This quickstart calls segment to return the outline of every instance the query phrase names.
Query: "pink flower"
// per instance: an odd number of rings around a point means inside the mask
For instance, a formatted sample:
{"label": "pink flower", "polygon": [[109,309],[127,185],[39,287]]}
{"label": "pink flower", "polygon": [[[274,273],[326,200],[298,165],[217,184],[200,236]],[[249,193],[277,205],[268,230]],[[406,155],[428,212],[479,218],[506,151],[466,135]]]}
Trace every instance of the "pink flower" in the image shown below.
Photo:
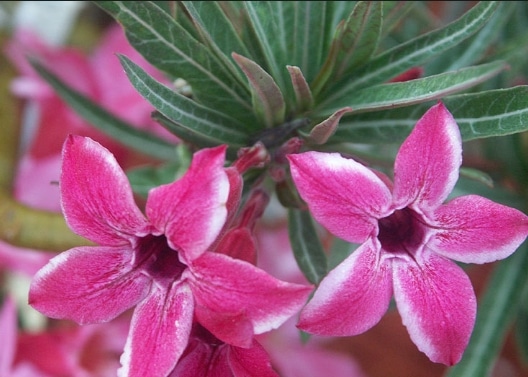
{"label": "pink flower", "polygon": [[190,339],[189,344],[173,372],[168,377],[279,377],[273,369],[268,355],[262,346],[255,340],[246,348],[238,347],[227,344],[218,339],[199,324],[195,324]]}
{"label": "pink flower", "polygon": [[222,341],[238,347],[251,347],[254,335],[266,332],[281,325],[304,304],[312,287],[281,282],[247,262],[234,259],[227,255],[208,251],[223,227],[227,214],[226,205],[231,190],[224,163],[226,146],[201,150],[195,154],[188,172],[175,182],[152,189],[149,194],[144,215],[134,202],[131,187],[123,171],[109,151],[89,138],[71,135],[64,144],[62,173],[60,183],[62,205],[65,218],[72,230],[101,246],[73,248],[52,259],[33,279],[29,294],[29,302],[35,308],[49,317],[71,319],[81,324],[107,322],[135,305],[130,329],[121,363],[120,376],[166,376],[174,367],[187,345],[194,317],[206,328]]}
{"label": "pink flower", "polygon": [[465,263],[484,263],[506,258],[524,241],[528,233],[528,217],[521,212],[475,195],[462,196],[443,204],[456,183],[462,158],[462,142],[457,124],[442,103],[438,103],[423,116],[399,150],[395,162],[393,188],[388,178],[371,170],[351,159],[346,159],[337,154],[310,152],[289,156],[293,178],[300,193],[316,219],[335,235],[349,242],[361,244],[359,248],[326,276],[301,314],[298,326],[305,331],[322,335],[346,336],[360,334],[375,325],[387,310],[392,296],[414,343],[433,361],[451,365],[459,361],[469,340],[476,316],[476,299],[470,280],[463,270],[450,259]]}
{"label": "pink flower", "polygon": [[50,328],[40,332],[23,332],[19,334],[16,362],[29,362],[47,375],[54,376],[85,377],[115,377],[119,366],[119,356],[125,343],[128,329],[129,318],[126,314],[109,323],[80,326],[68,321],[62,321],[55,323]]}
{"label": "pink flower", "polygon": [[11,88],[14,94],[21,98],[36,101],[38,112],[37,126],[29,147],[29,154],[24,158],[38,160],[59,154],[64,140],[68,134],[78,134],[90,137],[108,146],[121,164],[130,165],[137,156],[121,144],[89,124],[59,98],[52,88],[33,68],[29,63],[27,56],[35,57],[68,85],[102,106],[116,116],[139,128],[145,129],[176,142],[176,138],[151,118],[153,108],[133,87],[122,68],[116,54],[120,53],[133,60],[159,81],[170,83],[160,72],[151,66],[129,43],[121,26],[115,23],[106,30],[99,43],[90,55],[71,47],[59,47],[49,46],[30,30],[16,30],[11,40],[6,45],[4,52],[21,74],[11,82]]}
{"label": "pink flower", "polygon": [[17,315],[14,300],[9,296],[4,300],[0,315],[0,334],[2,334],[2,345],[0,348],[0,376],[19,377],[46,377],[48,375],[39,370],[32,364],[25,360],[15,363],[18,330],[17,323]]}

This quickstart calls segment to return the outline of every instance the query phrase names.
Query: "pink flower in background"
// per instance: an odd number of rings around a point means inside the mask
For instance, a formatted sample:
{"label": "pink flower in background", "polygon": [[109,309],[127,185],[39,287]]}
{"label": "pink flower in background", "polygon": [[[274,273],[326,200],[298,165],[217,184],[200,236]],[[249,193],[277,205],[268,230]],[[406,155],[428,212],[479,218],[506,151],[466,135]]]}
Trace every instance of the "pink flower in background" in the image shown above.
{"label": "pink flower in background", "polygon": [[2,345],[0,348],[0,376],[13,377],[47,377],[48,375],[39,370],[32,364],[26,360],[22,360],[15,364],[18,332],[17,314],[14,300],[8,296],[4,301],[0,313],[0,334],[2,334]]}
{"label": "pink flower in background", "polygon": [[469,341],[476,315],[476,299],[469,277],[453,260],[465,263],[484,263],[506,258],[523,242],[528,234],[528,217],[521,212],[476,195],[459,197],[443,204],[455,185],[462,159],[462,141],[457,124],[443,104],[439,103],[426,112],[399,150],[395,162],[393,188],[388,178],[336,153],[308,152],[289,156],[292,175],[298,190],[317,220],[336,236],[361,246],[324,278],[311,300],[301,313],[298,327],[313,334],[343,336],[359,334],[375,325],[387,311],[392,295],[413,342],[433,361],[451,365],[459,361]]}
{"label": "pink flower in background", "polygon": [[49,317],[71,319],[81,324],[107,322],[135,305],[129,334],[121,360],[120,376],[165,376],[172,370],[187,345],[194,317],[220,340],[238,347],[250,347],[254,336],[278,327],[304,305],[312,287],[279,281],[247,262],[208,250],[223,228],[227,215],[226,205],[230,191],[229,178],[224,168],[225,146],[201,150],[195,154],[187,173],[177,181],[151,190],[146,202],[146,218],[135,204],[130,185],[123,171],[109,151],[89,138],[71,135],[64,144],[62,172],[60,182],[62,206],[67,223],[75,232],[101,246],[73,248],[52,259],[33,279],[29,295],[30,305]]}
{"label": "pink flower in background", "polygon": [[119,366],[119,357],[122,352],[127,336],[130,317],[126,314],[109,323],[80,326],[68,321],[62,321],[54,323],[45,331],[33,332],[23,332],[19,333],[16,362],[29,362],[47,375],[53,376],[84,377],[115,377]]}
{"label": "pink flower in background", "polygon": [[126,168],[138,164],[138,153],[127,148],[86,122],[57,95],[49,84],[39,76],[28,61],[27,56],[36,57],[41,63],[53,72],[67,84],[103,107],[113,114],[135,126],[152,132],[157,135],[177,142],[177,138],[151,119],[152,107],[133,87],[123,70],[116,55],[120,53],[132,59],[159,81],[167,83],[162,74],[154,68],[129,44],[121,27],[117,24],[112,24],[106,31],[91,55],[70,47],[56,47],[48,45],[40,40],[38,36],[27,30],[17,30],[5,47],[4,52],[20,73],[11,84],[12,91],[17,96],[32,102],[36,111],[24,138],[24,142],[15,183],[14,196],[22,202],[34,206],[34,202],[39,202],[38,208],[55,211],[60,211],[58,186],[50,183],[58,180],[60,170],[61,150],[64,141],[68,134],[75,134],[87,136],[107,146],[116,157],[120,164]]}
{"label": "pink flower in background", "polygon": [[118,161],[127,154],[127,149],[108,137],[91,125],[87,123],[59,98],[52,88],[32,67],[27,58],[35,57],[67,84],[103,107],[113,114],[139,128],[150,130],[159,135],[176,140],[173,135],[151,119],[152,106],[135,90],[121,67],[117,54],[122,54],[132,59],[159,81],[168,83],[161,73],[155,69],[129,44],[121,27],[117,24],[113,24],[106,31],[93,53],[88,56],[79,50],[69,47],[58,48],[47,45],[31,32],[26,30],[18,30],[5,48],[6,54],[22,75],[13,80],[11,87],[14,94],[22,98],[36,101],[38,109],[37,129],[31,149],[31,155],[38,158],[60,153],[63,141],[69,133],[85,135],[111,146],[112,152],[118,154]]}
{"label": "pink flower in background", "polygon": [[[124,165],[136,164],[136,153],[122,146],[87,123],[82,119],[59,98],[52,88],[36,72],[27,61],[27,56],[35,56],[67,83],[118,116],[128,121],[133,125],[150,130],[162,136],[175,140],[174,136],[153,121],[150,116],[153,109],[137,92],[130,83],[119,63],[116,53],[121,53],[133,59],[160,81],[164,80],[161,73],[148,64],[140,54],[136,52],[128,42],[120,25],[113,24],[107,30],[91,56],[70,47],[54,47],[46,44],[28,30],[17,30],[10,41],[5,45],[5,53],[21,74],[13,80],[11,86],[13,93],[21,98],[33,101],[36,105],[37,111],[34,127],[34,134],[29,136],[20,154],[14,185],[13,195],[17,201],[37,209],[60,212],[60,197],[58,184],[61,162],[61,149],[65,139],[69,133],[87,135],[106,143]],[[16,247],[0,241],[0,267],[31,276],[46,263],[55,254]]]}
{"label": "pink flower in background", "polygon": [[238,347],[227,344],[218,339],[199,324],[195,323],[188,345],[176,367],[168,377],[279,377],[273,369],[267,353],[257,341],[253,341],[248,347]]}

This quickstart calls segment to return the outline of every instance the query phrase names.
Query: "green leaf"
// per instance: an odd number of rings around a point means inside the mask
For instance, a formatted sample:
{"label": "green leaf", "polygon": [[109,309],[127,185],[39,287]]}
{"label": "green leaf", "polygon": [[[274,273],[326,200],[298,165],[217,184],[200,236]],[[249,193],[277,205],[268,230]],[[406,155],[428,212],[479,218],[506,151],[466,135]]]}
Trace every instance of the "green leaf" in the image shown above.
{"label": "green leaf", "polygon": [[351,13],[346,20],[338,25],[325,61],[312,84],[313,93],[317,96],[331,76],[334,80],[338,80],[345,75],[350,73],[351,69],[369,59],[376,50],[381,30],[382,16],[382,6],[381,2],[374,2],[360,1],[356,5]]}
{"label": "green leaf", "polygon": [[466,89],[476,85],[496,75],[506,67],[504,62],[494,62],[427,77],[403,82],[382,84],[351,92],[344,92],[342,98],[337,99],[326,107],[317,109],[315,115],[325,117],[344,107],[351,107],[355,113],[370,111],[375,111],[415,104],[443,97]]}
{"label": "green leaf", "polygon": [[377,48],[380,36],[382,23],[382,1],[359,1],[356,5],[352,13],[346,21],[338,42],[341,46],[341,53],[337,57],[337,67],[336,73],[338,79],[345,75],[349,74],[353,68],[369,59],[373,55]]}
{"label": "green leaf", "polygon": [[327,260],[320,241],[318,235],[309,211],[290,208],[288,212],[289,236],[295,258],[301,270],[310,282],[316,284],[327,274]]}
{"label": "green leaf", "polygon": [[[247,1],[243,2],[248,17],[248,27],[255,36],[253,48],[258,50],[264,61],[257,60],[258,64],[274,78],[280,88],[284,90],[286,87],[286,64],[294,64],[286,61],[285,56],[287,49],[286,44],[288,36],[285,22],[282,16],[283,13],[282,6],[290,6],[286,2],[256,1],[258,2]],[[286,98],[290,98],[287,93]]]}
{"label": "green leaf", "polygon": [[300,113],[311,110],[313,106],[313,98],[310,87],[301,71],[299,67],[287,65],[286,67],[289,73],[291,78],[292,86],[294,90],[296,101],[296,111]]}
{"label": "green leaf", "polygon": [[326,91],[327,95],[322,106],[335,101],[343,97],[343,93],[352,93],[356,90],[385,82],[403,72],[411,68],[422,64],[461,42],[479,30],[490,18],[498,6],[497,2],[490,2],[484,1],[478,3],[461,17],[446,26],[415,38],[386,51],[367,62],[363,68],[356,71],[354,75],[355,79],[340,84]]}
{"label": "green leaf", "polygon": [[291,1],[293,9],[284,8],[283,16],[285,20],[287,43],[285,54],[285,60],[281,60],[283,65],[293,65],[299,67],[308,82],[314,79],[322,64],[325,58],[325,52],[323,48],[325,44],[325,25],[327,9],[327,1]]}
{"label": "green leaf", "polygon": [[339,121],[343,115],[348,112],[352,111],[352,108],[344,108],[337,111],[328,118],[314,126],[306,137],[307,142],[311,144],[323,144],[327,142],[330,137],[334,134],[338,126]]}
{"label": "green leaf", "polygon": [[68,86],[56,76],[36,61],[30,61],[33,67],[54,89],[57,94],[83,118],[89,123],[116,140],[123,144],[147,155],[164,160],[168,159],[173,156],[175,146],[172,144],[148,132],[139,129],[131,125],[116,117],[102,107],[78,92]]}
{"label": "green leaf", "polygon": [[252,92],[253,108],[255,113],[265,126],[269,128],[283,123],[285,115],[285,105],[284,98],[280,89],[272,77],[261,67],[253,61],[243,56],[233,53],[233,58],[245,74],[249,82]]}
{"label": "green leaf", "polygon": [[500,350],[505,340],[506,336],[519,307],[523,291],[528,283],[528,250],[526,246],[520,248],[510,257],[498,263],[484,294],[481,298],[479,303],[476,323],[468,346],[461,361],[456,365],[449,369],[446,377],[475,376],[489,376],[496,361]]}
{"label": "green leaf", "polygon": [[166,12],[150,1],[96,1],[94,2],[116,19],[123,27],[130,42],[138,52],[142,54],[152,65],[174,78],[184,78],[192,87],[194,99],[210,107],[220,109],[227,113],[236,114],[239,119],[248,120],[244,114],[251,114],[251,106],[249,102],[249,91],[218,59],[207,47],[194,38]]}
{"label": "green leaf", "polygon": [[261,1],[253,2],[249,1],[244,3],[249,22],[248,26],[256,37],[255,42],[264,61],[256,60],[275,80],[284,94],[288,106],[292,106],[290,99],[293,95],[286,66],[290,65],[299,67],[309,83],[313,79],[319,70],[325,57],[327,10],[327,1]]}
{"label": "green leaf", "polygon": [[175,154],[171,160],[159,166],[143,166],[130,169],[126,172],[128,178],[135,193],[146,198],[150,189],[165,184],[170,183],[181,177],[186,172],[191,161],[191,153],[182,143],[175,148]]}
{"label": "green leaf", "polygon": [[239,35],[236,31],[234,26],[217,1],[183,1],[182,3],[188,13],[194,22],[195,26],[205,43],[212,49],[227,68],[232,72],[234,76],[238,76],[242,80],[240,72],[234,64],[231,58],[233,52],[248,57],[250,54]]}
{"label": "green leaf", "polygon": [[407,16],[409,12],[416,3],[412,1],[383,1],[383,18],[382,33],[382,37],[389,35],[391,31],[397,27],[401,22],[403,18]]}
{"label": "green leaf", "polygon": [[479,182],[489,187],[489,188],[493,188],[494,185],[493,180],[490,175],[480,170],[475,169],[466,167],[461,167],[460,170],[460,175],[473,180],[477,182]]}
{"label": "green leaf", "polygon": [[248,141],[249,135],[247,132],[247,127],[236,120],[222,113],[204,106],[168,88],[151,77],[140,67],[124,56],[120,55],[119,58],[124,69],[131,82],[138,92],[144,97],[162,114],[170,120],[178,124],[196,134],[202,135],[218,144],[227,144],[231,146],[240,147],[245,146]]}
{"label": "green leaf", "polygon": [[494,45],[494,41],[499,37],[497,31],[503,29],[505,24],[511,16],[512,12],[516,7],[516,2],[500,2],[497,10],[483,28],[470,38],[445,55],[452,59],[449,65],[444,63],[443,70],[448,71],[461,68],[470,65],[477,64],[483,60],[489,52],[490,47]]}
{"label": "green leaf", "polygon": [[[528,130],[528,86],[516,86],[518,87],[451,96],[441,100],[454,117],[458,124],[464,141],[482,138],[501,136],[523,132]],[[419,119],[435,102],[428,102],[420,105],[343,117],[336,132],[330,139],[330,143],[348,142],[365,143],[399,143],[404,140]]]}
{"label": "green leaf", "polygon": [[360,245],[351,243],[337,237],[334,237],[330,251],[328,259],[328,267],[330,271],[335,268],[357,249]]}
{"label": "green leaf", "polygon": [[525,288],[525,290],[516,322],[515,327],[515,331],[514,333],[517,346],[518,344],[519,353],[522,359],[526,363],[528,363],[528,284]]}

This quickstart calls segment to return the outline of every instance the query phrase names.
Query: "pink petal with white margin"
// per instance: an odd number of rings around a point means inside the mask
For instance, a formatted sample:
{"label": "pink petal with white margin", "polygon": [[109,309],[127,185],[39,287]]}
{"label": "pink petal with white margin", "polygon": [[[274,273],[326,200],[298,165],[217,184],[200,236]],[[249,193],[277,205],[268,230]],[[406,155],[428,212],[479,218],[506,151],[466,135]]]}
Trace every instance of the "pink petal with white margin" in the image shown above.
{"label": "pink petal with white margin", "polygon": [[463,270],[453,262],[431,252],[427,258],[419,265],[400,259],[393,259],[394,287],[395,300],[404,325],[406,326],[411,338],[418,348],[428,356],[431,361],[453,366],[460,360],[467,345],[474,325],[476,314],[476,298],[469,278]]}
{"label": "pink petal with white margin", "polygon": [[226,146],[220,146],[215,148],[204,149],[196,153],[188,170],[182,178],[172,183],[155,188],[150,191],[146,206],[147,216],[158,232],[166,234],[169,245],[180,253],[186,263],[196,258],[208,248],[217,237],[225,222],[227,214],[226,205],[229,193],[229,180],[223,168]]}
{"label": "pink petal with white margin", "polygon": [[337,153],[306,152],[301,154],[289,155],[291,173],[295,184],[301,196],[307,203],[315,219],[335,235],[350,242],[361,243],[365,241],[376,228],[377,219],[387,216],[392,199],[388,187],[371,170],[351,159],[346,159]]}
{"label": "pink petal with white margin", "polygon": [[121,360],[122,367],[118,371],[118,377],[167,376],[174,368],[178,360],[187,346],[192,325],[194,305],[192,295],[187,284],[175,283],[168,292],[156,289],[140,304],[135,309],[132,320],[129,334]]}
{"label": "pink petal with white margin", "polygon": [[151,283],[150,279],[138,271],[132,269],[131,258],[132,250],[125,248],[97,247],[77,247],[62,253],[55,257],[34,276],[29,291],[29,304],[38,311],[52,318],[69,319],[81,324],[107,322],[135,305],[147,295]]}
{"label": "pink petal with white margin", "polygon": [[456,198],[436,210],[434,214],[435,222],[434,226],[437,232],[428,245],[438,253],[452,259],[466,263],[486,263],[505,258],[512,254],[528,235],[528,216],[517,210],[494,202],[482,197],[474,195],[469,195]]}
{"label": "pink petal with white margin", "polygon": [[[192,263],[184,274],[188,274],[189,281],[196,301],[196,306],[202,306],[225,315],[238,316],[242,315],[252,323],[254,333],[259,334],[269,331],[278,327],[299,310],[305,303],[313,287],[307,285],[293,284],[276,279],[264,271],[246,262],[234,259],[225,255],[210,252],[206,252]],[[226,329],[224,334],[213,334],[231,345],[233,340],[237,340],[237,334],[233,334],[230,338],[226,339],[227,329],[234,325],[230,325]],[[212,332],[207,323],[201,324]]]}
{"label": "pink petal with white margin", "polygon": [[327,275],[321,282],[310,302],[303,308],[297,327],[312,334],[327,336],[349,336],[363,333],[378,323],[387,310],[392,296],[392,284],[390,268],[378,258],[380,246],[376,238],[368,241],[362,245]]}
{"label": "pink petal with white margin", "polygon": [[462,143],[459,129],[453,117],[441,102],[440,102],[428,110],[418,122],[413,130],[402,145],[396,157],[394,168],[394,200],[397,208],[403,208],[412,203],[416,203],[413,209],[419,209],[425,212],[436,208],[444,202],[452,190],[458,178],[459,168],[462,161]]}
{"label": "pink petal with white margin", "polygon": [[66,220],[71,229],[78,234],[98,244],[112,246],[125,245],[136,236],[145,235],[148,231],[148,225],[143,215],[135,203],[129,182],[125,174],[111,153],[105,148],[90,138],[71,135],[65,141],[62,154],[63,162],[60,184],[61,192],[61,203]]}
{"label": "pink petal with white margin", "polygon": [[16,347],[17,329],[17,321],[15,304],[13,299],[9,296],[7,296],[3,303],[0,313],[0,332],[2,335],[2,345],[0,348],[0,376],[10,376]]}

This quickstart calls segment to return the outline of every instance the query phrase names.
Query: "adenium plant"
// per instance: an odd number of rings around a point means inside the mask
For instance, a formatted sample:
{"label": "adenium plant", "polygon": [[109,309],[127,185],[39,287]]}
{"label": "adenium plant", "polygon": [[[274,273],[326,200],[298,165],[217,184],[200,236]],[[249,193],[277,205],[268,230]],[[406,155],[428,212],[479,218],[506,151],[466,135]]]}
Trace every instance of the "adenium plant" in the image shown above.
{"label": "adenium plant", "polygon": [[[73,321],[81,325],[110,322],[130,310],[131,318],[117,373],[121,377],[234,376],[269,376],[324,373],[323,368],[289,368],[268,335],[293,321],[305,343],[320,337],[349,337],[368,332],[395,305],[413,343],[431,362],[443,364],[449,376],[489,375],[509,326],[516,320],[520,352],[528,355],[525,307],[528,259],[525,241],[528,234],[527,198],[528,166],[525,132],[528,128],[528,91],[525,59],[528,7],[522,2],[463,2],[460,11],[438,15],[433,2],[336,2],[314,1],[205,2],[95,1],[89,4],[111,18],[133,48],[133,53],[115,51],[114,62],[119,62],[138,100],[153,109],[146,128],[128,121],[126,107],[111,108],[73,87],[43,56],[32,55],[27,62],[68,105],[107,136],[100,139],[72,132],[63,141],[58,185],[62,215],[71,230],[86,240],[85,244],[63,249],[32,277],[28,304],[50,318]],[[259,240],[258,224],[266,218],[283,219],[288,235],[286,249],[293,254],[302,278],[279,280],[272,265],[291,262],[263,246],[274,243]],[[111,148],[104,147],[106,137],[152,159],[149,165],[122,167]],[[470,276],[472,264],[496,263],[491,282],[481,299],[475,294]],[[316,361],[333,359],[307,346]],[[289,340],[296,355],[303,351],[302,343]],[[336,370],[355,370],[355,364],[339,364]],[[106,73],[102,57],[94,72]],[[24,89],[21,79],[14,88]]]}

